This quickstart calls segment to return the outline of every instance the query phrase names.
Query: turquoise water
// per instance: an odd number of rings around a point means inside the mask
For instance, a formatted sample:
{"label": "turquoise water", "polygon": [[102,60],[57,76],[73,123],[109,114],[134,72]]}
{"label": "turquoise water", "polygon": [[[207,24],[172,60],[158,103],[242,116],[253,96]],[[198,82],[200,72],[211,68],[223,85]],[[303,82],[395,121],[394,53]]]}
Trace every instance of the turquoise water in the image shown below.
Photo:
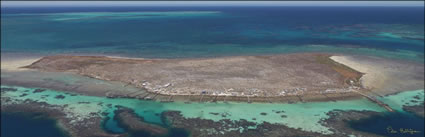
{"label": "turquoise water", "polygon": [[[406,92],[393,96],[380,97],[376,98],[387,104],[391,106],[394,110],[402,112],[404,110],[402,109],[403,105],[411,106],[418,105],[420,105],[424,100],[424,92]],[[419,97],[417,98],[419,99],[411,98],[415,96]]]}
{"label": "turquoise water", "polygon": [[[117,109],[117,105],[133,109],[137,115],[141,116],[148,122],[165,126],[162,122],[159,114],[165,111],[180,111],[183,116],[187,118],[194,118],[209,119],[214,121],[218,121],[223,119],[238,120],[244,119],[248,121],[258,123],[267,122],[286,125],[293,128],[299,128],[303,130],[328,134],[332,133],[328,128],[318,123],[320,120],[328,118],[326,113],[333,110],[367,110],[379,112],[386,112],[386,110],[371,102],[365,99],[352,100],[333,102],[316,102],[289,104],[243,103],[233,102],[225,103],[221,102],[217,103],[200,103],[194,102],[190,104],[186,104],[183,102],[163,103],[152,101],[146,101],[134,99],[111,99],[102,97],[86,96],[81,95],[73,96],[57,91],[49,90],[39,93],[32,93],[26,96],[19,97],[26,90],[34,91],[34,88],[13,87],[19,90],[15,92],[7,92],[2,94],[3,97],[10,97],[18,103],[26,99],[33,100],[39,102],[45,102],[49,104],[62,106],[67,104],[68,106],[63,108],[69,117],[77,118],[75,122],[79,122],[92,116],[89,114],[93,112],[104,118],[109,117],[109,121],[113,119],[113,111]],[[403,92],[398,94],[382,98],[386,102],[390,102],[390,106],[396,108],[397,111],[401,111],[397,106],[406,105],[416,105],[410,103],[398,100],[408,100],[418,95],[423,102],[424,94],[424,90]],[[106,124],[106,128],[119,133],[120,130],[113,121],[112,123]],[[65,99],[55,99],[56,95],[64,95]],[[109,112],[107,116],[100,115],[101,112]],[[228,129],[231,130],[239,130],[243,131],[245,129]],[[210,114],[211,112],[221,114],[217,115]],[[276,113],[276,111],[284,111],[284,113]],[[225,118],[220,115],[222,114],[228,115]],[[81,104],[77,102],[91,102]],[[111,103],[111,108],[106,105]],[[261,113],[267,113],[267,115],[261,115]],[[287,118],[282,118],[283,114]],[[48,95],[47,98],[42,96]]]}
{"label": "turquoise water", "polygon": [[102,126],[106,127],[106,130],[111,132],[114,133],[121,133],[125,132],[125,129],[124,129],[119,126],[117,121],[113,119],[115,115],[113,111],[115,110],[113,109],[109,109],[104,111],[104,112],[108,113],[106,117],[107,117],[103,122],[105,123],[103,123],[104,125]]}

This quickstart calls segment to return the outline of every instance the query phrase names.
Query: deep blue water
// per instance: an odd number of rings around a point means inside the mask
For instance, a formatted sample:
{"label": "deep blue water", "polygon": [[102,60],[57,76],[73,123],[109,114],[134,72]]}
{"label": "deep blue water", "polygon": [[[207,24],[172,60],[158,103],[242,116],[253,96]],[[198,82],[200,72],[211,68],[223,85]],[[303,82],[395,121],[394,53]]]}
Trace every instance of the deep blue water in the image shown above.
{"label": "deep blue water", "polygon": [[56,125],[55,121],[44,116],[40,114],[24,113],[3,113],[2,111],[1,116],[1,137],[66,137]]}
{"label": "deep blue water", "polygon": [[[269,7],[95,7],[61,7],[59,8],[2,8],[2,24],[1,35],[2,52],[26,52],[48,54],[101,54],[151,58],[204,57],[241,55],[255,55],[318,51],[323,52],[345,52],[364,53],[356,48],[364,48],[398,52],[400,50],[414,52],[413,58],[423,58],[424,44],[424,7],[418,7]],[[181,16],[153,18],[109,18],[105,16],[99,18],[54,21],[63,15],[53,16],[47,14],[56,13],[97,12],[110,12],[123,13],[145,11],[197,11],[215,11],[220,13],[212,15],[203,15],[191,17],[181,17]],[[377,34],[385,32],[414,35],[416,38],[394,38],[377,36]],[[307,45],[326,45],[330,48],[312,48]],[[21,15],[30,13],[35,15]],[[347,47],[352,49],[343,50]]]}
{"label": "deep blue water", "polygon": [[[358,121],[354,121],[350,122],[350,124],[354,129],[358,130],[377,134],[386,136],[395,137],[424,137],[424,119],[423,117],[419,117],[412,114],[403,112],[404,113],[390,113],[383,116],[376,116],[368,118]],[[412,133],[404,132],[400,131],[400,129],[405,130],[405,129],[419,131],[419,132]]]}

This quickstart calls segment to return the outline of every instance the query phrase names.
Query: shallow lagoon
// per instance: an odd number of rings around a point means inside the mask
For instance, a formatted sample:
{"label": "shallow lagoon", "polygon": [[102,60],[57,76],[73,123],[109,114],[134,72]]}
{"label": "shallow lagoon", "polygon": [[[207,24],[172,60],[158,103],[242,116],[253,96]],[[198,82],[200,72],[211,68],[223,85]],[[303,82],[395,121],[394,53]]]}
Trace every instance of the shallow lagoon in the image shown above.
{"label": "shallow lagoon", "polygon": [[[62,106],[68,104],[64,109],[69,117],[79,117],[76,121],[83,120],[90,117],[90,113],[94,112],[101,116],[100,112],[107,112],[110,114],[102,117],[109,117],[105,128],[115,132],[120,132],[120,129],[116,127],[116,122],[112,121],[113,117],[112,112],[117,109],[116,106],[122,106],[134,109],[137,114],[142,117],[148,122],[162,125],[166,125],[161,121],[160,114],[165,111],[180,111],[183,116],[187,118],[195,118],[208,119],[216,121],[224,119],[237,120],[244,119],[251,122],[261,123],[264,122],[283,124],[293,128],[300,128],[306,131],[320,132],[326,134],[332,133],[328,128],[319,124],[319,120],[328,118],[326,113],[333,110],[367,110],[379,112],[386,112],[386,110],[371,102],[365,99],[350,100],[333,102],[315,102],[288,104],[268,103],[254,103],[250,104],[246,103],[234,102],[203,103],[193,102],[189,104],[182,102],[162,103],[155,101],[147,101],[135,99],[126,99],[122,98],[112,99],[104,97],[100,97],[79,95],[73,95],[58,91],[48,90],[38,93],[31,93],[36,88],[13,87],[19,90],[15,92],[6,92],[1,95],[4,97],[10,97],[14,99],[18,102],[28,99],[40,102],[45,102],[52,105],[58,105]],[[424,96],[424,90],[418,90],[414,91],[404,92],[398,94],[380,98],[398,111],[403,111],[400,106],[405,105],[416,105],[408,102],[415,96],[419,96],[423,102]],[[59,95],[66,97],[62,99],[54,98]],[[19,97],[22,93],[27,93],[28,95]],[[276,113],[276,111],[285,111],[282,113]],[[244,131],[242,129],[231,129],[236,130]],[[216,115],[210,113],[220,113]],[[266,115],[261,115],[261,113],[266,113]],[[222,117],[223,113],[227,117]],[[282,114],[287,117],[282,118]],[[106,105],[111,103],[111,106]],[[3,87],[10,87],[1,85]]]}

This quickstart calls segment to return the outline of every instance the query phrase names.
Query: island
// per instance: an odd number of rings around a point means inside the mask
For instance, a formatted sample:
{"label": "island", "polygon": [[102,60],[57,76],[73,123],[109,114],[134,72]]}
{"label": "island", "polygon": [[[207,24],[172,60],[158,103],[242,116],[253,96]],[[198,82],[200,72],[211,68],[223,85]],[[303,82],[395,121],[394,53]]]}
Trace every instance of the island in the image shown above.
{"label": "island", "polygon": [[[36,69],[44,71],[65,72],[70,72],[98,79],[110,81],[119,81],[142,89],[154,95],[170,96],[184,96],[202,99],[198,97],[213,98],[216,100],[224,100],[224,97],[229,97],[227,100],[265,101],[272,100],[266,98],[271,98],[289,96],[304,96],[310,99],[322,99],[337,94],[348,97],[359,95],[352,92],[363,90],[359,80],[363,74],[331,59],[329,54],[296,54],[265,56],[245,56],[197,59],[142,59],[120,58],[101,56],[52,56],[44,57],[24,68]],[[106,91],[105,96],[114,97],[127,97],[149,99],[154,99],[154,96],[145,95],[138,92],[123,95],[115,93]]]}

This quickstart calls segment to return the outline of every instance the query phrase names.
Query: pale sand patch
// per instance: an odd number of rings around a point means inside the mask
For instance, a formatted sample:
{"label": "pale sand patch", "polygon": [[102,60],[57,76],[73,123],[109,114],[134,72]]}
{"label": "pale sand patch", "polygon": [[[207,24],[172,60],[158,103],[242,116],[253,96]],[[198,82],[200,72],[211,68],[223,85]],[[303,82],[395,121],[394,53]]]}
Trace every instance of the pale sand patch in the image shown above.
{"label": "pale sand patch", "polygon": [[411,62],[404,62],[373,57],[347,56],[332,56],[331,59],[337,62],[345,65],[360,72],[365,73],[361,78],[360,81],[363,86],[364,87],[373,91],[375,91],[382,95],[393,94],[402,91],[410,90],[423,89],[424,83],[424,64],[420,64]]}
{"label": "pale sand patch", "polygon": [[111,56],[108,55],[104,57],[119,59],[126,59],[139,60],[146,60],[146,58],[137,58],[129,57],[115,56]]}
{"label": "pale sand patch", "polygon": [[28,70],[30,69],[22,68],[21,67],[29,65],[36,61],[40,59],[41,58],[23,58],[21,59],[7,59],[9,60],[3,59],[1,61],[1,70],[8,71],[21,71]]}
{"label": "pale sand patch", "polygon": [[362,73],[366,73],[359,79],[364,87],[370,89],[374,89],[380,87],[382,87],[384,83],[388,78],[384,71],[382,71],[382,69],[380,65],[374,65],[370,64],[367,62],[358,62],[354,61],[351,57],[347,56],[332,56],[331,59],[337,62],[345,65]]}

